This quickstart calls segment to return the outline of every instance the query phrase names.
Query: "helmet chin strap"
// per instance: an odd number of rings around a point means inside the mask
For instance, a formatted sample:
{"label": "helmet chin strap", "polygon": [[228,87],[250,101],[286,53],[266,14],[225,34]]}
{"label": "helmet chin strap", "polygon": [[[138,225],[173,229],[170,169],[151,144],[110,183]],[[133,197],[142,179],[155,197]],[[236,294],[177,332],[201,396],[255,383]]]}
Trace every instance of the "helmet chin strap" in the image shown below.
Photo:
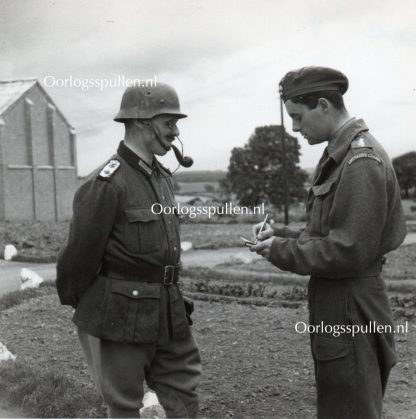
{"label": "helmet chin strap", "polygon": [[163,143],[161,138],[159,134],[155,129],[153,125],[152,120],[150,120],[150,125],[157,140],[162,147],[167,151],[171,150],[169,149],[171,148],[167,146]]}
{"label": "helmet chin strap", "polygon": [[172,134],[173,133],[175,138],[180,142],[181,146],[181,151],[174,145],[172,143],[170,148],[164,144],[159,134],[155,129],[153,125],[151,119],[149,122],[155,136],[160,145],[167,151],[170,151],[171,148],[174,152],[176,158],[178,162],[179,163],[177,167],[172,173],[172,174],[176,172],[179,168],[181,166],[185,167],[186,168],[191,167],[193,164],[193,160],[191,157],[185,156],[183,154],[183,144],[178,135],[175,135],[172,130]]}

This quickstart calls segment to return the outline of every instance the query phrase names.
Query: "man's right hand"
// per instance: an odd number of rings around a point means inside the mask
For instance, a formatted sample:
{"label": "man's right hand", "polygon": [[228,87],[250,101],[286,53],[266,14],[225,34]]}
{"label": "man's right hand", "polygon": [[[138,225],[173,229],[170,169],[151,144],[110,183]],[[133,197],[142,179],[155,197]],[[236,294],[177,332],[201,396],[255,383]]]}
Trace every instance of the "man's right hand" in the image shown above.
{"label": "man's right hand", "polygon": [[264,227],[262,232],[260,234],[259,232],[263,223],[264,222],[261,222],[253,226],[252,231],[254,239],[254,241],[259,240],[257,241],[262,241],[267,239],[268,238],[273,236],[273,230],[270,224],[266,223]]}

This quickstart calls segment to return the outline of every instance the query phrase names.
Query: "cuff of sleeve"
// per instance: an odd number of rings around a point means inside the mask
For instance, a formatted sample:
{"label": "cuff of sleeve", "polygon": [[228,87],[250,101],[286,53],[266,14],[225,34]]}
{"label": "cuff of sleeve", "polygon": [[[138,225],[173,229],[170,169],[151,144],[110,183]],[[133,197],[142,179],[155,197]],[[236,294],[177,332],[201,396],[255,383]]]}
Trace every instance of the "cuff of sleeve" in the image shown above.
{"label": "cuff of sleeve", "polygon": [[285,226],[283,227],[275,227],[273,228],[274,236],[286,238],[296,238],[300,235],[300,231],[295,231]]}
{"label": "cuff of sleeve", "polygon": [[270,250],[270,262],[278,268],[285,271],[291,271],[288,261],[284,257],[284,247],[287,246],[288,242],[291,239],[286,238],[282,238],[276,237],[273,241]]}
{"label": "cuff of sleeve", "polygon": [[283,228],[279,227],[273,227],[273,235],[277,237],[286,237],[286,232],[284,226]]}

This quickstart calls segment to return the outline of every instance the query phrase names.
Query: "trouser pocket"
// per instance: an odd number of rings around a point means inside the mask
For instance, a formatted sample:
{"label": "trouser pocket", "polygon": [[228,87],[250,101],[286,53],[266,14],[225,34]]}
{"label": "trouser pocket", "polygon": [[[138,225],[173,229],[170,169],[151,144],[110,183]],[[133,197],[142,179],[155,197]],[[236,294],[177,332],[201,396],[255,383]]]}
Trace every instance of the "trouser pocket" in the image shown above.
{"label": "trouser pocket", "polygon": [[315,373],[317,390],[318,414],[318,419],[335,418],[352,418],[356,404],[356,387],[354,371],[353,342],[317,335],[312,336],[312,350],[315,363]]}

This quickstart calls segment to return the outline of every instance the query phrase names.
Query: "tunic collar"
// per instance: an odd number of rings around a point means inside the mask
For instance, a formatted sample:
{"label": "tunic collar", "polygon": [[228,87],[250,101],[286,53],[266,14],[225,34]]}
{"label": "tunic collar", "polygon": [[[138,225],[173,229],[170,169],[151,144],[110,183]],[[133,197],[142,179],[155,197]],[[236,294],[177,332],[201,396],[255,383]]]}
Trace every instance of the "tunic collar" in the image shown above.
{"label": "tunic collar", "polygon": [[162,174],[165,172],[169,173],[168,169],[164,168],[154,156],[151,165],[147,163],[135,153],[131,149],[125,145],[124,141],[121,141],[118,148],[117,153],[131,166],[136,169],[140,171],[148,177],[151,177],[154,172]]}

